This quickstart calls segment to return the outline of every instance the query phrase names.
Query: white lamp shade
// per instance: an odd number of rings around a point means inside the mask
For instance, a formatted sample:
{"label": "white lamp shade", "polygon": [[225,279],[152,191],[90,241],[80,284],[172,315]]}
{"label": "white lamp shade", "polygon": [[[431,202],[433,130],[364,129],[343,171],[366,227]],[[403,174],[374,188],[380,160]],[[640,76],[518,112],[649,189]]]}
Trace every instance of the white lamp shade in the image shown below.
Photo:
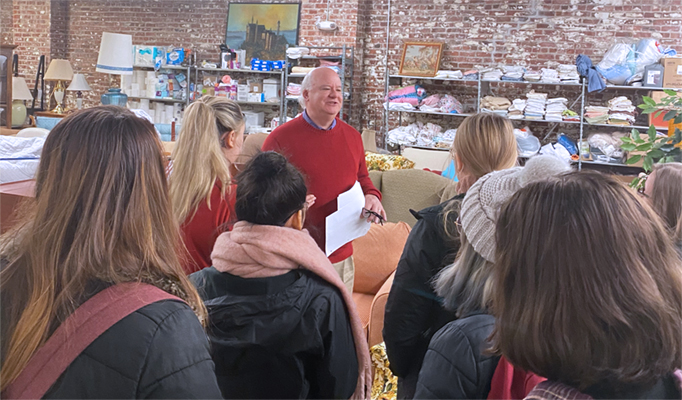
{"label": "white lamp shade", "polygon": [[74,74],[73,79],[71,83],[67,89],[69,91],[89,91],[92,89],[91,88],[87,82],[84,75],[80,74],[76,73],[78,74]]}
{"label": "white lamp shade", "polygon": [[133,65],[133,55],[132,36],[130,35],[103,32],[102,36],[98,58],[95,71],[99,72],[120,75],[132,75]]}
{"label": "white lamp shade", "polygon": [[12,90],[12,100],[32,100],[33,97],[30,91],[24,78],[20,77],[13,77],[12,80],[13,89]]}
{"label": "white lamp shade", "polygon": [[70,81],[73,76],[73,71],[69,61],[61,59],[53,59],[50,64],[46,73],[43,80],[62,81]]}

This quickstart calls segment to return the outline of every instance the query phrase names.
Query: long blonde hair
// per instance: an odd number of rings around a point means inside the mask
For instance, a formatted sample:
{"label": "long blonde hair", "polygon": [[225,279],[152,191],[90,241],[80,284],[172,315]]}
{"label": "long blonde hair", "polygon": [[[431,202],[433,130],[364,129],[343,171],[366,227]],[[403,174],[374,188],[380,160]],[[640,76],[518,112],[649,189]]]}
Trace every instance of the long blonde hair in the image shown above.
{"label": "long blonde hair", "polygon": [[222,97],[205,96],[189,106],[185,112],[181,134],[172,155],[173,168],[169,178],[170,186],[170,194],[176,221],[181,224],[193,215],[202,199],[210,206],[210,196],[216,181],[220,182],[223,196],[229,189],[231,179],[229,168],[229,161],[225,158],[221,147],[220,136],[226,132],[237,131],[244,126],[245,122],[241,109],[236,102]]}
{"label": "long blonde hair", "polygon": [[655,177],[654,184],[650,200],[652,206],[657,213],[665,222],[673,240],[679,245],[682,241],[682,163],[671,163],[659,164],[654,167]]}
{"label": "long blonde hair", "polygon": [[100,106],[81,111],[62,120],[46,139],[37,173],[35,199],[24,206],[22,219],[14,229],[0,238],[0,258],[7,264],[0,274],[3,320],[1,337],[3,361],[0,377],[0,390],[4,390],[21,372],[35,352],[64,320],[79,306],[98,283],[111,284],[135,281],[149,283],[186,300],[203,321],[207,313],[202,301],[180,266],[178,255],[181,244],[178,225],[173,218],[164,171],[161,144],[151,123],[120,107]]}
{"label": "long blonde hair", "polygon": [[[466,170],[476,179],[494,171],[507,169],[517,165],[518,153],[516,139],[513,132],[513,125],[509,119],[494,113],[482,112],[465,118],[459,126],[450,151],[453,160],[456,156]],[[443,221],[446,233],[449,237],[456,238],[456,234],[451,231],[451,224],[448,216],[453,212],[459,212],[460,202],[452,201],[444,208]]]}

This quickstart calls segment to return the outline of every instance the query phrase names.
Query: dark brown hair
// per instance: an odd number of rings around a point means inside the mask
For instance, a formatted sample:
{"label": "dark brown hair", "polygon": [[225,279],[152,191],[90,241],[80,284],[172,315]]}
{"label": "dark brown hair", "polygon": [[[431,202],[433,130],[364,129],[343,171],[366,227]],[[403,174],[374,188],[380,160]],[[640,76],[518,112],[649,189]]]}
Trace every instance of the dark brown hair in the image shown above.
{"label": "dark brown hair", "polygon": [[514,364],[551,380],[559,381],[581,390],[598,388],[622,397],[635,388],[644,389],[680,366],[682,346],[682,269],[680,261],[660,220],[649,206],[640,201],[632,192],[612,178],[596,173],[567,173],[549,181],[533,183],[517,192],[503,208],[497,223],[497,260],[494,267],[492,305],[496,326],[493,338],[498,350]]}
{"label": "dark brown hair", "polygon": [[88,288],[95,282],[113,283],[140,281],[154,285],[186,300],[201,318],[205,318],[206,311],[196,291],[181,269],[177,253],[181,246],[178,226],[173,217],[163,165],[161,144],[152,124],[119,107],[102,106],[83,110],[62,120],[50,133],[45,142],[37,174],[35,200],[27,205],[23,219],[16,228],[0,239],[0,257],[8,263],[0,274],[3,312],[2,340],[3,362],[1,376],[3,389],[17,377],[33,354],[62,322],[79,306]]}

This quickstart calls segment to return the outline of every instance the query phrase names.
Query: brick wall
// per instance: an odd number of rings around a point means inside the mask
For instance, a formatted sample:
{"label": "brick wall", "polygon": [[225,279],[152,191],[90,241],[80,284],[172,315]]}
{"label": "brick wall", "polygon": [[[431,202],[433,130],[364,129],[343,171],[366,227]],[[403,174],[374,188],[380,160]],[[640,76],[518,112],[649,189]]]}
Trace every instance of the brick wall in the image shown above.
{"label": "brick wall", "polygon": [[[554,66],[559,63],[571,63],[579,53],[587,54],[597,63],[613,40],[654,36],[682,53],[682,17],[679,0],[652,0],[644,4],[630,0],[519,0],[510,4],[502,0],[392,0],[388,66],[390,74],[397,73],[403,42],[407,40],[440,41],[446,43],[441,68],[463,69],[479,66],[514,64],[536,67]],[[108,76],[94,72],[100,38],[103,31],[133,34],[134,43],[193,47],[201,58],[215,59],[218,51],[216,44],[223,40],[229,0],[2,0],[2,10],[11,1],[13,14],[13,37],[22,61],[22,71],[29,77],[33,76],[38,54],[68,57],[76,71],[85,73],[94,90],[86,95],[86,104],[97,104],[99,95],[108,87]],[[304,45],[355,45],[354,114],[353,123],[356,127],[382,129],[384,124],[381,103],[384,93],[384,85],[388,0],[302,0],[300,43]],[[336,32],[321,32],[314,23],[325,18],[328,3],[331,19],[340,25]],[[467,102],[472,96],[469,89],[462,94]],[[9,18],[4,10],[0,22]],[[459,90],[456,84],[451,90]]]}
{"label": "brick wall", "polygon": [[0,43],[7,44],[13,44],[13,33],[12,25],[13,23],[12,19],[13,13],[13,0],[3,0],[0,6]]}

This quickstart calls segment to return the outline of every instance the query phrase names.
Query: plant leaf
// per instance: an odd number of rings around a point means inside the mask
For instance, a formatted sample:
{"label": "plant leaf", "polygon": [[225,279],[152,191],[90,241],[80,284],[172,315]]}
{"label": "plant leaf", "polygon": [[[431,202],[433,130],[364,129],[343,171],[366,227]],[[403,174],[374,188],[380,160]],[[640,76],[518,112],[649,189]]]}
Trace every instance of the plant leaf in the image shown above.
{"label": "plant leaf", "polygon": [[664,92],[669,96],[677,96],[677,92],[673,90],[667,89],[665,89]]}
{"label": "plant leaf", "polygon": [[622,150],[629,151],[634,151],[637,147],[635,144],[631,143],[623,143],[625,144],[621,144],[620,147]]}
{"label": "plant leaf", "polygon": [[667,156],[665,157],[663,162],[666,163],[674,162],[674,159],[676,159],[672,156]]}
{"label": "plant leaf", "polygon": [[670,110],[664,115],[663,119],[664,121],[668,121],[676,117],[677,115],[677,111],[675,110]]}
{"label": "plant leaf", "polygon": [[637,142],[642,140],[640,136],[640,134],[638,130],[634,129],[632,129],[631,134],[632,139],[637,143]]}
{"label": "plant leaf", "polygon": [[643,178],[637,177],[635,177],[629,184],[628,186],[631,188],[636,189],[638,188],[642,179]]}
{"label": "plant leaf", "polygon": [[638,162],[639,162],[642,157],[641,155],[632,155],[626,160],[626,164],[634,164]]}
{"label": "plant leaf", "polygon": [[651,143],[642,143],[644,144],[637,145],[636,148],[637,151],[642,151],[647,152],[653,148],[653,144]]}
{"label": "plant leaf", "polygon": [[651,107],[656,107],[656,103],[651,97],[647,96],[643,96],[642,101],[643,99],[644,104],[645,104]]}
{"label": "plant leaf", "polygon": [[646,172],[650,172],[652,170],[653,166],[653,162],[652,158],[648,155],[647,154],[644,158],[643,163],[643,168]]}
{"label": "plant leaf", "polygon": [[632,139],[630,137],[626,136],[625,136],[621,138],[621,141],[625,143],[632,143]]}
{"label": "plant leaf", "polygon": [[654,125],[650,125],[648,131],[649,140],[653,142],[655,140],[657,133],[656,128]]}
{"label": "plant leaf", "polygon": [[657,160],[665,156],[665,153],[662,151],[658,149],[652,149],[647,155]]}

